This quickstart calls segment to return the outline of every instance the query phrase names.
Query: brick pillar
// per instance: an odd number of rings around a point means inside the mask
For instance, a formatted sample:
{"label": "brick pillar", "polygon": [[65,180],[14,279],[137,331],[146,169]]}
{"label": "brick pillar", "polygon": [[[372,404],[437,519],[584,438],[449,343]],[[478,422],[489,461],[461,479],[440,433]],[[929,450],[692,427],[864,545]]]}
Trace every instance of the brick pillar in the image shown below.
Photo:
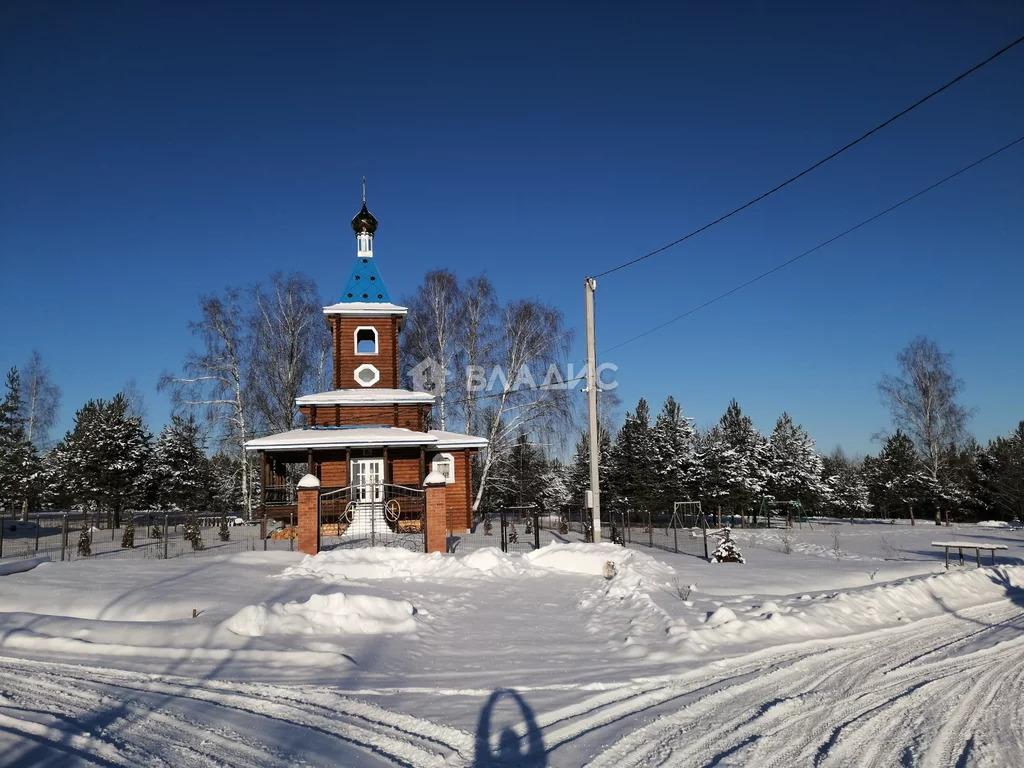
{"label": "brick pillar", "polygon": [[319,513],[320,482],[315,475],[307,474],[299,482],[297,487],[298,503],[297,527],[298,531],[298,550],[306,554],[315,555],[320,551],[320,536]]}
{"label": "brick pillar", "polygon": [[425,506],[425,552],[447,552],[447,536],[448,528],[446,496],[447,492],[447,482],[443,475],[433,470],[424,480],[426,501]]}

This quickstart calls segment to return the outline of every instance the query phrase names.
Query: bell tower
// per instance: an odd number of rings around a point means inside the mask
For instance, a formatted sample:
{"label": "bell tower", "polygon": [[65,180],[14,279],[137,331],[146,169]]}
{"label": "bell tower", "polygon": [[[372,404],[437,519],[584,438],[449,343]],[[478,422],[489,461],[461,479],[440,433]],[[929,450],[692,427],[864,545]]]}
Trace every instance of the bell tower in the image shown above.
{"label": "bell tower", "polygon": [[323,309],[333,332],[334,370],[333,383],[334,389],[380,388],[399,388],[398,334],[408,310],[392,302],[374,257],[373,240],[379,223],[367,208],[364,178],[362,208],[350,222],[356,237],[356,260],[338,303]]}

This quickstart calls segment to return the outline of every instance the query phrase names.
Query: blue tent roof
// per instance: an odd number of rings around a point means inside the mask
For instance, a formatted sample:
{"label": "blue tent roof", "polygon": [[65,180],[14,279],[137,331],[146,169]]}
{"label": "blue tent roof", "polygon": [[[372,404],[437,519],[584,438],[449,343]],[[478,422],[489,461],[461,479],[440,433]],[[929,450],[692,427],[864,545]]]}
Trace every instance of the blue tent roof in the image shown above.
{"label": "blue tent roof", "polygon": [[359,302],[368,303],[391,303],[390,297],[381,275],[375,263],[375,259],[371,257],[358,257],[345,287],[341,297],[339,303]]}

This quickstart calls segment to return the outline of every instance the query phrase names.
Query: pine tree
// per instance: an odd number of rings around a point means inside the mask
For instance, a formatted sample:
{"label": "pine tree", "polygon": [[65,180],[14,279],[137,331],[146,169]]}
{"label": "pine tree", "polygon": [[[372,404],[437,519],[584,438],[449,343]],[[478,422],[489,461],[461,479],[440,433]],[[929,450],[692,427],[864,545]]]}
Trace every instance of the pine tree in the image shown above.
{"label": "pine tree", "polygon": [[790,416],[784,412],[779,418],[769,440],[770,453],[767,492],[778,501],[800,501],[805,505],[825,500],[829,490],[822,482],[823,461],[814,450],[814,442],[802,427],[794,424]]}
{"label": "pine tree", "polygon": [[568,468],[559,461],[555,460],[547,464],[541,475],[541,486],[539,494],[539,501],[544,513],[549,515],[554,514],[563,514],[570,501],[570,495],[568,487]]}
{"label": "pine tree", "polygon": [[156,442],[150,468],[150,474],[155,485],[157,504],[163,508],[175,511],[192,511],[210,508],[214,490],[214,485],[210,462],[205,455],[198,425],[193,417],[183,418],[174,414],[170,423],[163,429]]}
{"label": "pine tree", "polygon": [[829,489],[824,501],[825,507],[832,516],[853,518],[866,516],[870,511],[871,507],[868,487],[863,467],[856,465],[845,457],[840,450],[822,460],[822,482]]}
{"label": "pine tree", "polygon": [[149,458],[151,437],[142,424],[141,417],[132,415],[126,398],[119,393],[111,401],[97,400],[88,402],[75,416],[75,427],[53,451],[54,457],[48,468],[49,481],[63,483],[63,492],[71,503],[92,505],[113,512],[113,526],[120,527],[122,514],[125,510],[142,505],[145,501],[147,486],[146,466]]}
{"label": "pine tree", "polygon": [[994,505],[999,514],[1009,520],[1015,519],[1024,523],[1024,421],[1021,421],[1014,432],[1008,437],[997,437],[989,443],[984,454],[986,484]]}
{"label": "pine tree", "polygon": [[0,403],[0,510],[5,510],[9,507],[22,504],[28,495],[30,482],[38,467],[38,460],[33,446],[26,433],[23,412],[20,378],[17,368],[12,368],[7,375],[5,398]]}
{"label": "pine tree", "polygon": [[202,538],[202,534],[195,510],[189,510],[187,514],[185,523],[183,527],[183,538],[190,543],[194,551],[202,550],[206,547]]}
{"label": "pine tree", "polygon": [[77,546],[77,554],[81,557],[86,557],[91,555],[92,534],[87,520],[83,525],[79,538]]}
{"label": "pine tree", "polygon": [[654,428],[654,467],[657,478],[657,506],[664,511],[671,511],[675,501],[698,498],[704,474],[700,459],[697,436],[692,420],[684,416],[682,407],[673,397],[669,396],[656,420]]}
{"label": "pine tree", "polygon": [[230,531],[227,518],[224,514],[221,517],[218,534],[221,542],[228,542],[230,538]]}
{"label": "pine tree", "polygon": [[529,439],[525,433],[521,432],[512,446],[492,466],[491,480],[487,490],[487,507],[496,509],[500,508],[519,507],[540,504],[543,487],[542,475],[545,465],[542,453]]}
{"label": "pine tree", "polygon": [[617,436],[611,451],[607,485],[609,502],[621,510],[652,512],[656,496],[657,475],[655,457],[655,440],[650,421],[650,412],[646,401],[641,397],[634,412],[626,414],[625,421]]}
{"label": "pine tree", "polygon": [[915,511],[920,509],[932,496],[935,491],[931,476],[924,471],[916,449],[910,438],[898,429],[894,434],[887,439],[878,460],[870,463],[872,470],[872,481],[877,487],[876,498],[888,509],[906,509],[912,525],[916,522]]}
{"label": "pine tree", "polygon": [[730,529],[726,527],[723,531],[723,537],[718,546],[711,555],[711,563],[724,563],[729,562],[746,563],[736,543],[732,538]]}
{"label": "pine tree", "polygon": [[[586,496],[586,491],[590,489],[590,467],[589,432],[583,431],[580,436],[568,474],[568,489],[570,494],[569,507],[577,509],[585,508]],[[599,471],[602,482],[602,489],[610,469],[611,439],[609,432],[600,426],[598,431],[599,443]]]}
{"label": "pine tree", "polygon": [[717,464],[718,482],[734,512],[742,514],[751,511],[766,492],[770,453],[767,441],[755,428],[751,419],[743,414],[736,400],[732,400],[718,425],[720,431],[711,447],[718,452],[712,460]]}
{"label": "pine tree", "polygon": [[122,548],[134,548],[135,544],[135,527],[133,514],[128,513],[125,518],[124,526],[121,545]]}

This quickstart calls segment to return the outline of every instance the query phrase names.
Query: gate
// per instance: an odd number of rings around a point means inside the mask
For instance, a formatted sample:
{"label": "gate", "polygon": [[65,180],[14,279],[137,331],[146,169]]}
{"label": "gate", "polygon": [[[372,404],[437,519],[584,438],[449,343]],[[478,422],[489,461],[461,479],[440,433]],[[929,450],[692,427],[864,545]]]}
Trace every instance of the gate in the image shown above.
{"label": "gate", "polygon": [[343,548],[382,546],[396,546],[415,551],[425,551],[425,490],[370,481],[322,492],[320,498],[320,550]]}

